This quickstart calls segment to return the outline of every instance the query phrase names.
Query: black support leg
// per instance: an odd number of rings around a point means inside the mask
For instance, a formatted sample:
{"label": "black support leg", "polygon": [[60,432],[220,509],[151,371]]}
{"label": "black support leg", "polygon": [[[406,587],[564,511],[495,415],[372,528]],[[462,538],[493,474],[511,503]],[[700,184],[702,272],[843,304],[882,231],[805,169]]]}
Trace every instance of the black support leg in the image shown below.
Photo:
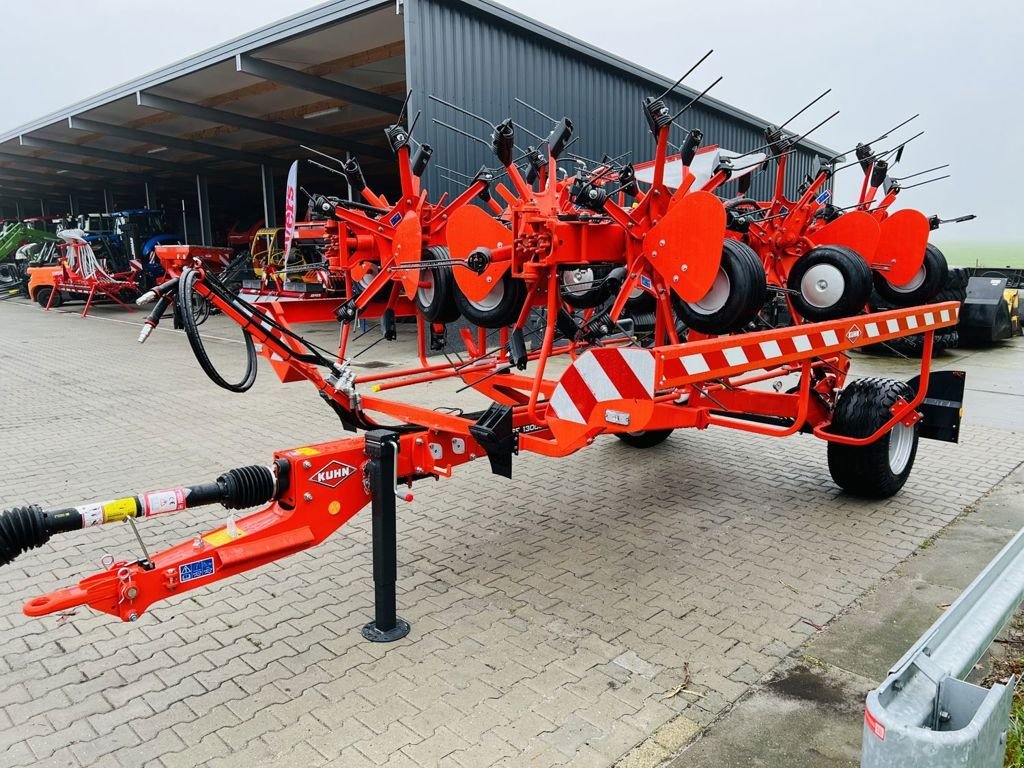
{"label": "black support leg", "polygon": [[388,430],[375,430],[366,433],[366,450],[369,457],[368,469],[372,496],[373,569],[375,600],[375,620],[362,628],[363,637],[373,642],[391,642],[405,637],[410,632],[410,625],[396,615],[397,550],[396,531],[396,503],[395,470],[398,448],[398,435]]}

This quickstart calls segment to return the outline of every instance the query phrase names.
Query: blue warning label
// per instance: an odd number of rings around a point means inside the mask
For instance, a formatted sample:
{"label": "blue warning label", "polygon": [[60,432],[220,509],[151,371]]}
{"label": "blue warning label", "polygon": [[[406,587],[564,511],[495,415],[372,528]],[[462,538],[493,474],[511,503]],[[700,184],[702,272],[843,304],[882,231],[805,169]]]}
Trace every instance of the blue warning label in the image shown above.
{"label": "blue warning label", "polygon": [[816,197],[816,201],[819,205],[823,205],[829,201],[831,194],[831,190],[825,190]]}
{"label": "blue warning label", "polygon": [[402,215],[400,211],[397,211],[390,217],[389,222],[392,226],[396,226],[400,223],[402,219]]}
{"label": "blue warning label", "polygon": [[193,580],[213,575],[214,571],[214,561],[212,557],[197,561],[183,564],[178,567],[179,573],[179,582],[184,583]]}

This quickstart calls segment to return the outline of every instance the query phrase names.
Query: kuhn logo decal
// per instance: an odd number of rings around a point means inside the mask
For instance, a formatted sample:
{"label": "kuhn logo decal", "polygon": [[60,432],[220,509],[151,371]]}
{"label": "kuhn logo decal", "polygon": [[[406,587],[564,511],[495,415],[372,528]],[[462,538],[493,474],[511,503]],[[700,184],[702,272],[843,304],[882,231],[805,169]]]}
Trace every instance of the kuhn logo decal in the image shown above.
{"label": "kuhn logo decal", "polygon": [[862,336],[862,332],[860,328],[857,324],[853,324],[849,329],[847,333],[847,339],[851,344],[855,344]]}
{"label": "kuhn logo decal", "polygon": [[330,488],[335,488],[355,473],[355,468],[335,460],[330,462],[310,477],[309,481]]}

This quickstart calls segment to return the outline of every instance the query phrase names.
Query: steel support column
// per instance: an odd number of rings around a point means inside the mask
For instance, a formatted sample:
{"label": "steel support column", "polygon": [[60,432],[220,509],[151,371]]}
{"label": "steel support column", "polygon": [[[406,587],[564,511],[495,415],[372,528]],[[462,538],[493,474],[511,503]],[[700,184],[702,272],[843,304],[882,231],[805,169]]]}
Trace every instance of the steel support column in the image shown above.
{"label": "steel support column", "polygon": [[148,181],[144,183],[145,206],[148,210],[153,208],[153,197],[152,197],[149,183]]}
{"label": "steel support column", "polygon": [[196,174],[197,198],[197,202],[199,218],[201,244],[205,246],[212,246],[212,226],[210,217],[209,198],[207,180],[205,176],[201,174]]}
{"label": "steel support column", "polygon": [[260,169],[265,227],[276,227],[277,223],[276,210],[273,187],[273,171],[271,167],[265,164],[261,164]]}
{"label": "steel support column", "polygon": [[366,452],[370,459],[367,468],[369,474],[372,497],[372,536],[375,619],[362,628],[362,637],[373,642],[392,642],[408,635],[411,626],[396,615],[397,557],[396,518],[396,466],[399,443],[397,433],[382,429],[366,433]]}
{"label": "steel support column", "polygon": [[109,189],[104,188],[103,192],[103,196],[104,214],[110,214],[112,210],[113,203],[112,195]]}

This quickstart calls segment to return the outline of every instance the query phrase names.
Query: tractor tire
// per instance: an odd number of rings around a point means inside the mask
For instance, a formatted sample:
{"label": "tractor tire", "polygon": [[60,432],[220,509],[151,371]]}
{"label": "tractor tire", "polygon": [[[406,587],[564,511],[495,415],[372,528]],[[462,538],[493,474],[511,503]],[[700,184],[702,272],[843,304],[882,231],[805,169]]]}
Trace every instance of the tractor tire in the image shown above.
{"label": "tractor tire", "polygon": [[796,262],[788,278],[788,288],[796,292],[791,295],[792,303],[801,316],[812,321],[821,321],[846,317],[860,313],[868,302],[872,288],[871,270],[861,256],[848,247],[835,245],[822,245],[811,249]]}
{"label": "tractor tire", "polygon": [[[943,288],[927,303],[939,303],[951,301],[963,302],[966,298],[966,285],[969,279],[969,273],[965,269],[958,267],[949,267]],[[895,353],[911,357],[920,357],[923,351],[923,334],[901,337],[882,344],[875,344],[867,348],[874,352],[885,353]],[[945,328],[935,334],[933,345],[933,354],[958,348],[960,344],[960,337],[957,327]],[[884,311],[896,308],[892,303],[876,291],[870,302],[870,311]]]}
{"label": "tractor tire", "polygon": [[677,315],[687,327],[702,333],[713,334],[723,334],[741,330],[756,317],[765,303],[767,295],[767,284],[764,268],[755,251],[738,240],[726,239],[723,244],[721,265],[712,287],[704,297],[696,302],[690,303],[680,300],[673,293],[673,301]]}
{"label": "tractor tire", "polygon": [[627,445],[636,448],[644,449],[656,446],[667,440],[674,430],[672,429],[662,429],[658,430],[647,430],[643,431],[615,433],[615,437]]}
{"label": "tractor tire", "polygon": [[607,276],[611,269],[607,267],[588,266],[584,265],[577,267],[568,267],[560,270],[558,279],[561,299],[566,304],[574,309],[586,309],[595,308],[603,304],[610,296],[606,285],[600,282]]}
{"label": "tractor tire", "polygon": [[[49,303],[50,297],[54,290],[52,286],[42,286],[35,292],[35,299],[39,306],[45,309]],[[52,308],[56,308],[62,306],[63,299],[59,291],[53,298]]]}
{"label": "tractor tire", "polygon": [[937,247],[929,243],[926,248],[925,259],[917,275],[906,286],[895,286],[888,282],[883,273],[873,272],[874,286],[877,293],[897,307],[908,307],[927,303],[939,294],[947,283],[949,270],[945,256]]}
{"label": "tractor tire", "polygon": [[[416,292],[414,300],[417,308],[429,323],[450,323],[461,317],[455,296],[456,289],[454,276],[450,265],[443,264],[436,266],[431,266],[422,270],[421,285]],[[423,262],[446,261],[450,259],[448,248],[439,246],[425,248],[421,256]]]}
{"label": "tractor tire", "polygon": [[[830,473],[836,484],[850,495],[863,498],[880,499],[891,497],[903,487],[913,467],[919,440],[919,424],[909,427],[898,424],[874,443],[863,446],[850,446],[835,442],[828,442],[827,454]],[[847,437],[868,437],[891,418],[890,409],[900,397],[909,402],[915,395],[905,382],[879,378],[855,380],[842,391],[834,411],[829,431]]]}
{"label": "tractor tire", "polygon": [[527,287],[522,279],[513,277],[510,271],[506,271],[501,279],[484,299],[478,302],[469,300],[456,286],[455,296],[459,311],[468,322],[479,327],[494,329],[511,326],[518,318],[527,294]]}

